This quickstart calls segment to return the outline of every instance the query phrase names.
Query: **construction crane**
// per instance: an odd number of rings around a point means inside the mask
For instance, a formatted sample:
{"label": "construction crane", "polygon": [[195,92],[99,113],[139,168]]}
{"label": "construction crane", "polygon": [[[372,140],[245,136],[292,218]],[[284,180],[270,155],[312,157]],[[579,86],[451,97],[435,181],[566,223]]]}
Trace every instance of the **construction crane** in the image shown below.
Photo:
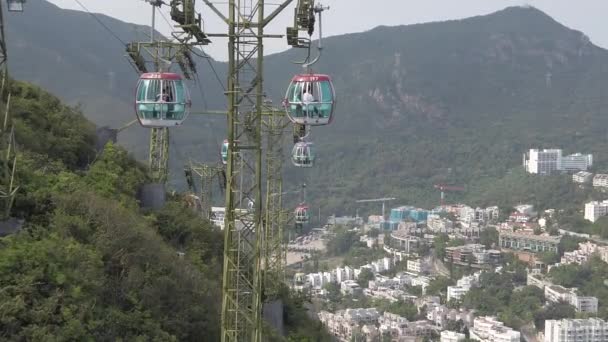
{"label": "construction crane", "polygon": [[448,191],[454,192],[455,191],[465,191],[465,188],[460,186],[455,186],[443,184],[436,184],[435,183],[434,188],[440,190],[441,194],[440,200],[440,204],[442,207],[445,203],[445,192]]}
{"label": "construction crane", "polygon": [[382,213],[383,221],[385,218],[385,203],[388,201],[392,201],[397,199],[395,198],[378,198],[376,199],[369,199],[357,200],[356,203],[363,203],[378,202],[382,202]]}

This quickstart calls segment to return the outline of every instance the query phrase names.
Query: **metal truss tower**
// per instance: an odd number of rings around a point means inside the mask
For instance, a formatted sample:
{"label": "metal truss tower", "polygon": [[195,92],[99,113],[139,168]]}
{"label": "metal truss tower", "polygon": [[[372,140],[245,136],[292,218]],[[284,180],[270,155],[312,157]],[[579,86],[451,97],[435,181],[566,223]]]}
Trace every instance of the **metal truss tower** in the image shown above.
{"label": "metal truss tower", "polygon": [[[12,208],[18,187],[15,181],[15,174],[17,161],[16,146],[14,133],[14,129],[10,112],[10,102],[11,98],[10,85],[10,80],[8,75],[7,48],[5,32],[5,27],[4,12],[2,3],[0,1],[0,116],[0,203],[0,221],[4,222],[10,218]],[[24,0],[7,0],[7,7],[10,12],[22,12]]]}
{"label": "metal truss tower", "polygon": [[194,178],[195,174],[200,180],[200,190],[198,194],[200,198],[200,209],[203,219],[210,219],[213,196],[213,182],[217,181],[219,185],[217,188],[224,189],[225,185],[225,173],[223,165],[214,165],[195,163],[191,161],[185,169],[186,179],[190,189],[194,193],[196,193],[196,188]]}
{"label": "metal truss tower", "polygon": [[283,190],[282,185],[283,160],[284,156],[283,151],[285,129],[291,124],[282,111],[268,110],[272,114],[264,118],[263,128],[266,139],[266,196],[263,238],[263,247],[264,297],[265,303],[278,299],[281,285],[284,281],[284,271],[286,255],[286,249],[283,232],[287,222],[288,214],[283,208],[282,201]]}
{"label": "metal truss tower", "polygon": [[263,38],[281,38],[276,35],[266,35],[263,28],[294,0],[287,0],[282,3],[269,15],[265,17],[265,0],[229,0],[226,16],[210,0],[203,0],[228,26],[228,79],[226,92],[228,99],[228,152],[224,256],[222,318],[222,341],[249,341],[262,342],[262,298],[263,284],[262,263],[265,245],[262,205],[262,121],[264,102],[263,73],[264,52],[263,47]]}

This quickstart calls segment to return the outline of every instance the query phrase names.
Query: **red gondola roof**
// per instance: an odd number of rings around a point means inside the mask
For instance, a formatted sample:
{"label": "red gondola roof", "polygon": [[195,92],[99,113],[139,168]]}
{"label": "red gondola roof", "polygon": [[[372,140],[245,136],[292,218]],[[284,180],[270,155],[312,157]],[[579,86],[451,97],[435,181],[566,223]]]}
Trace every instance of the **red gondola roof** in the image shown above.
{"label": "red gondola roof", "polygon": [[331,80],[330,76],[323,74],[297,74],[299,75],[295,75],[292,79],[292,82],[301,82],[320,81],[327,81],[331,82]]}
{"label": "red gondola roof", "polygon": [[152,73],[145,73],[140,76],[140,79],[155,79],[174,80],[182,80],[182,79],[181,75],[174,73],[164,73],[154,72]]}

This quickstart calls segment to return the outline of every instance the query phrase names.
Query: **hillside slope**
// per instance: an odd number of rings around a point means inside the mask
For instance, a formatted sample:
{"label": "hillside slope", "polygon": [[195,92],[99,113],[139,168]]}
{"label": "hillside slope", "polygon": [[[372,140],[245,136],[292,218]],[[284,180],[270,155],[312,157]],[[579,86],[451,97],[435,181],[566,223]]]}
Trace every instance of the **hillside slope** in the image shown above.
{"label": "hillside slope", "polygon": [[[286,177],[294,185],[306,179],[313,208],[323,207],[323,215],[354,210],[353,199],[391,195],[406,203],[430,206],[438,199],[431,186],[438,181],[475,187],[480,182],[487,183],[500,178],[520,163],[521,153],[529,147],[562,147],[568,152],[593,152],[599,168],[608,167],[608,140],[605,91],[608,87],[608,53],[590,43],[582,33],[568,29],[536,9],[513,7],[490,15],[455,21],[396,27],[379,27],[367,32],[327,38],[323,59],[315,69],[332,74],[339,97],[339,105],[334,125],[313,130],[313,138],[318,148],[319,167],[304,171],[289,168]],[[12,16],[9,37],[12,72],[16,77],[48,86],[69,103],[83,102],[85,113],[97,123],[119,125],[132,119],[129,100],[136,77],[124,59],[122,47],[86,13],[60,10],[42,0],[32,1],[21,21]],[[174,185],[179,185],[181,166],[186,159],[216,160],[224,123],[222,118],[192,117],[185,126],[173,130],[172,162],[175,170]],[[265,77],[269,96],[279,102],[291,75],[301,70],[290,62],[299,58],[303,52],[291,50],[267,57]],[[198,61],[209,109],[224,108],[222,91],[205,62]],[[144,130],[134,128],[122,133],[121,138],[131,150],[143,157],[147,146]],[[126,41],[140,28],[101,16],[102,20]],[[213,62],[223,79],[224,63]],[[108,72],[114,72],[115,82],[110,84]]]}

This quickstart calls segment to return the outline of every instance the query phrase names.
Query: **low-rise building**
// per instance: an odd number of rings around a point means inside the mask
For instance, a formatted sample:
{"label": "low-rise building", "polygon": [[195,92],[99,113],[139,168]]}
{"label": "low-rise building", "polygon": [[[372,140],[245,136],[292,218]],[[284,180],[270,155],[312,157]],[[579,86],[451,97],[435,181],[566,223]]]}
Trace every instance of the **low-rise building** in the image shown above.
{"label": "low-rise building", "polygon": [[344,295],[358,295],[362,293],[362,289],[356,281],[352,280],[349,280],[345,281],[340,284],[341,292]]}
{"label": "low-rise building", "polygon": [[491,342],[520,342],[521,336],[519,332],[507,327],[501,322],[496,319],[496,317],[488,316],[484,316],[475,318],[473,330],[471,332],[471,338]]}
{"label": "low-rise building", "polygon": [[608,200],[603,201],[592,201],[585,204],[584,213],[584,218],[592,222],[596,222],[599,218],[608,215]]}
{"label": "low-rise building", "polygon": [[337,217],[332,215],[333,216],[328,217],[327,222],[328,225],[335,225],[356,226],[362,226],[364,222],[362,217],[357,217],[359,216],[354,217],[350,216]]}
{"label": "low-rise building", "polygon": [[463,246],[446,247],[446,254],[444,261],[457,263],[458,264],[468,264],[479,265],[490,264],[492,265],[500,263],[501,259],[501,252],[497,250],[486,250],[484,246],[479,244],[468,244]]}
{"label": "low-rise building", "polygon": [[391,247],[399,251],[409,254],[417,252],[424,242],[421,238],[411,235],[410,235],[408,231],[402,230],[398,230],[391,233]]}
{"label": "low-rise building", "polygon": [[561,259],[560,264],[578,264],[580,265],[586,262],[595,254],[599,252],[602,248],[591,242],[585,242],[583,243],[579,243],[579,249],[569,252],[565,252]]}
{"label": "low-rise building", "polygon": [[341,342],[349,342],[355,333],[364,335],[364,336],[373,338],[377,337],[377,331],[374,326],[378,322],[379,312],[374,308],[368,309],[350,309],[339,311],[334,314],[326,311],[322,311],[318,313],[319,320],[327,329],[329,333]]}
{"label": "low-rise building", "polygon": [[577,342],[581,341],[588,342],[603,342],[608,341],[608,323],[601,319],[595,318],[590,318],[586,319],[573,319],[551,320],[546,320],[545,325],[544,342]]}
{"label": "low-rise building", "polygon": [[536,235],[532,233],[522,232],[518,232],[500,231],[499,236],[499,247],[508,249],[535,252],[558,252],[558,245],[561,240],[561,236],[551,236],[547,234],[541,235]]}
{"label": "low-rise building", "polygon": [[592,313],[597,313],[598,307],[598,300],[596,297],[586,296],[581,296],[577,294],[575,289],[567,288],[557,285],[550,285],[545,287],[544,291],[545,299],[552,302],[566,302],[573,306],[577,312]]}
{"label": "low-rise building", "polygon": [[459,342],[465,340],[466,337],[465,334],[460,333],[446,330],[441,332],[440,338],[440,342]]}
{"label": "low-rise building", "polygon": [[461,321],[468,325],[472,325],[474,320],[474,315],[473,311],[469,311],[464,309],[451,309],[443,305],[428,305],[426,311],[426,318],[436,326],[442,329],[446,329],[449,322],[454,322]]}
{"label": "low-rise building", "polygon": [[549,286],[553,284],[550,281],[546,280],[542,274],[534,274],[529,272],[527,275],[527,285],[535,286],[541,289],[542,290],[544,290],[546,286]]}
{"label": "low-rise building", "polygon": [[425,262],[421,259],[415,259],[413,260],[408,260],[407,263],[407,270],[411,272],[418,273],[418,274],[427,272],[427,267]]}
{"label": "low-rise building", "polygon": [[448,219],[442,218],[438,215],[429,215],[427,219],[427,225],[428,229],[434,233],[449,233],[453,232],[454,228],[454,223]]}
{"label": "low-rise building", "polygon": [[596,174],[593,178],[593,187],[608,187],[608,174]]}
{"label": "low-rise building", "polygon": [[464,276],[458,280],[456,286],[447,286],[447,298],[448,302],[453,299],[455,300],[459,300],[474,286],[478,283],[481,274],[482,273],[478,272],[472,275]]}
{"label": "low-rise building", "polygon": [[573,177],[573,182],[581,184],[584,184],[591,183],[593,179],[593,174],[589,172],[585,171],[580,171],[578,172],[573,174],[572,179]]}

